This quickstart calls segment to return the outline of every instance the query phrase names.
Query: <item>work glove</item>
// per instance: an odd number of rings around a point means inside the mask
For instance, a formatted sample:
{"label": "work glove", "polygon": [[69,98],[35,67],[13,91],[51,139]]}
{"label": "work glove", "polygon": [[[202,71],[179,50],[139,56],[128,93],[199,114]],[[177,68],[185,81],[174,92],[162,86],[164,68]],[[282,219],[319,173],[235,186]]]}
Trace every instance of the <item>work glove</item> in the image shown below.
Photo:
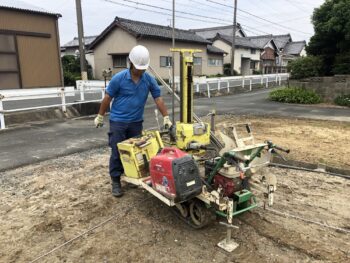
{"label": "work glove", "polygon": [[94,119],[94,123],[96,127],[97,128],[102,127],[104,123],[104,119],[103,115],[98,114],[96,118]]}
{"label": "work glove", "polygon": [[172,125],[172,121],[171,123],[169,116],[164,116],[163,120],[163,124],[165,129],[169,129]]}

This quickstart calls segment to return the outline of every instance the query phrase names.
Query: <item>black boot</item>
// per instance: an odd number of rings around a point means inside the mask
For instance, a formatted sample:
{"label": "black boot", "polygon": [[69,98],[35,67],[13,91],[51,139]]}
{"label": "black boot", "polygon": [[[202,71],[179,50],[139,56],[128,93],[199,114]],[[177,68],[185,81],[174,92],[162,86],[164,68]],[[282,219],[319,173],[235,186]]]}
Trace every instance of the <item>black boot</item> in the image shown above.
{"label": "black boot", "polygon": [[116,197],[121,197],[123,195],[120,179],[120,177],[112,177],[112,195]]}

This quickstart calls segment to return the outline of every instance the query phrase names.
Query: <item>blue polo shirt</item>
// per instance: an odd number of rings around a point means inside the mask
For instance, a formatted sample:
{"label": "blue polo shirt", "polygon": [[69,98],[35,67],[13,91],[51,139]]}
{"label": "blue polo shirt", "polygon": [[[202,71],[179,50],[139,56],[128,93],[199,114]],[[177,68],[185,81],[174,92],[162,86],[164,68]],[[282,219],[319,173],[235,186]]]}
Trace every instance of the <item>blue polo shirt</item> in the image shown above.
{"label": "blue polo shirt", "polygon": [[131,77],[130,70],[126,69],[114,75],[109,84],[106,91],[113,99],[110,112],[110,121],[129,122],[137,122],[143,120],[144,108],[150,91],[153,99],[160,97],[161,93],[160,88],[154,78],[146,72],[143,73],[138,83],[136,85],[133,81]]}

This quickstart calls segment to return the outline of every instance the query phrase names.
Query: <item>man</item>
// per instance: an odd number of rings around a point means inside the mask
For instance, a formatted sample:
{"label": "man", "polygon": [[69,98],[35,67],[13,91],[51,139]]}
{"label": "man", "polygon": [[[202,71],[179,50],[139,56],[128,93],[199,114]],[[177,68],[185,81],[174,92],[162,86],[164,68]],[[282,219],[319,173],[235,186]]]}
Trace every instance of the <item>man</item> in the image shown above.
{"label": "man", "polygon": [[97,128],[103,126],[103,117],[112,100],[110,112],[110,130],[108,134],[109,138],[109,144],[112,150],[110,158],[109,171],[112,182],[112,196],[119,197],[123,195],[121,187],[120,177],[124,171],[122,165],[117,147],[117,143],[142,134],[143,125],[142,127],[144,109],[149,93],[150,92],[159,110],[164,118],[164,126],[170,127],[172,124],[168,115],[167,109],[161,96],[161,92],[156,80],[145,71],[148,67],[150,62],[149,51],[144,46],[138,45],[133,48],[129,54],[130,68],[122,71],[113,76],[106,90],[106,94],[102,102],[97,116],[94,121]]}

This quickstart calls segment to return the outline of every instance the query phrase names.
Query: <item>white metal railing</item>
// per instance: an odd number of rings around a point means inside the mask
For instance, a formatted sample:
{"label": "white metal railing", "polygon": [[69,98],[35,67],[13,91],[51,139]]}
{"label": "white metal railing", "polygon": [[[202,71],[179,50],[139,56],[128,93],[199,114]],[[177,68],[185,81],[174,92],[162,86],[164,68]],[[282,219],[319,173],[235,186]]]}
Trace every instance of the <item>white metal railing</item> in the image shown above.
{"label": "white metal railing", "polygon": [[281,73],[277,74],[256,75],[240,76],[222,77],[214,78],[198,77],[194,77],[194,84],[196,92],[206,92],[209,99],[211,96],[211,91],[215,90],[219,91],[222,89],[226,89],[229,93],[231,88],[240,87],[244,88],[245,86],[249,84],[249,90],[252,91],[252,85],[260,84],[261,85],[265,85],[266,88],[268,88],[269,83],[274,82],[279,85],[281,85],[282,80],[286,80],[290,77],[288,73]]}
{"label": "white metal railing", "polygon": [[[104,81],[77,81],[77,85],[78,89],[76,91],[73,86],[71,87],[40,88],[32,89],[26,89],[0,90],[0,129],[6,129],[5,118],[5,114],[10,113],[16,112],[20,112],[32,110],[52,108],[56,108],[61,107],[63,112],[67,112],[67,106],[87,103],[92,102],[99,102],[103,99],[105,91],[105,85]],[[54,103],[47,105],[38,106],[22,107],[11,109],[4,109],[4,102],[13,101],[24,101],[36,99],[47,99],[50,98],[59,98],[61,103]],[[85,100],[85,95],[90,93],[93,94],[99,94],[102,96],[97,99]],[[80,95],[80,100],[76,100],[73,102],[67,102],[67,97],[71,97],[75,98],[77,94]]]}
{"label": "white metal railing", "polygon": [[[66,112],[67,106],[87,103],[92,102],[99,102],[103,99],[105,92],[105,87],[109,84],[102,81],[82,81],[80,80],[76,82],[77,88],[71,87],[39,88],[35,89],[5,90],[0,90],[0,129],[5,129],[5,114],[8,113],[18,112],[41,109],[54,108],[61,107],[63,112]],[[252,85],[257,84],[264,85],[268,88],[269,83],[274,82],[280,85],[282,80],[286,80],[290,77],[288,73],[281,74],[258,75],[244,76],[239,76],[215,78],[198,77],[194,77],[194,83],[195,91],[198,92],[205,91],[209,99],[211,96],[211,91],[225,89],[229,92],[231,88],[240,87],[244,87],[249,84],[249,90],[252,90]],[[49,98],[59,98],[61,103],[54,103],[49,105],[25,107],[12,109],[4,109],[4,102],[9,101],[17,101],[37,99],[46,99]],[[98,99],[94,99],[86,100],[86,94],[98,94]],[[179,76],[175,80],[175,84],[179,89]],[[67,98],[71,97],[75,98],[74,102],[67,102]]]}

